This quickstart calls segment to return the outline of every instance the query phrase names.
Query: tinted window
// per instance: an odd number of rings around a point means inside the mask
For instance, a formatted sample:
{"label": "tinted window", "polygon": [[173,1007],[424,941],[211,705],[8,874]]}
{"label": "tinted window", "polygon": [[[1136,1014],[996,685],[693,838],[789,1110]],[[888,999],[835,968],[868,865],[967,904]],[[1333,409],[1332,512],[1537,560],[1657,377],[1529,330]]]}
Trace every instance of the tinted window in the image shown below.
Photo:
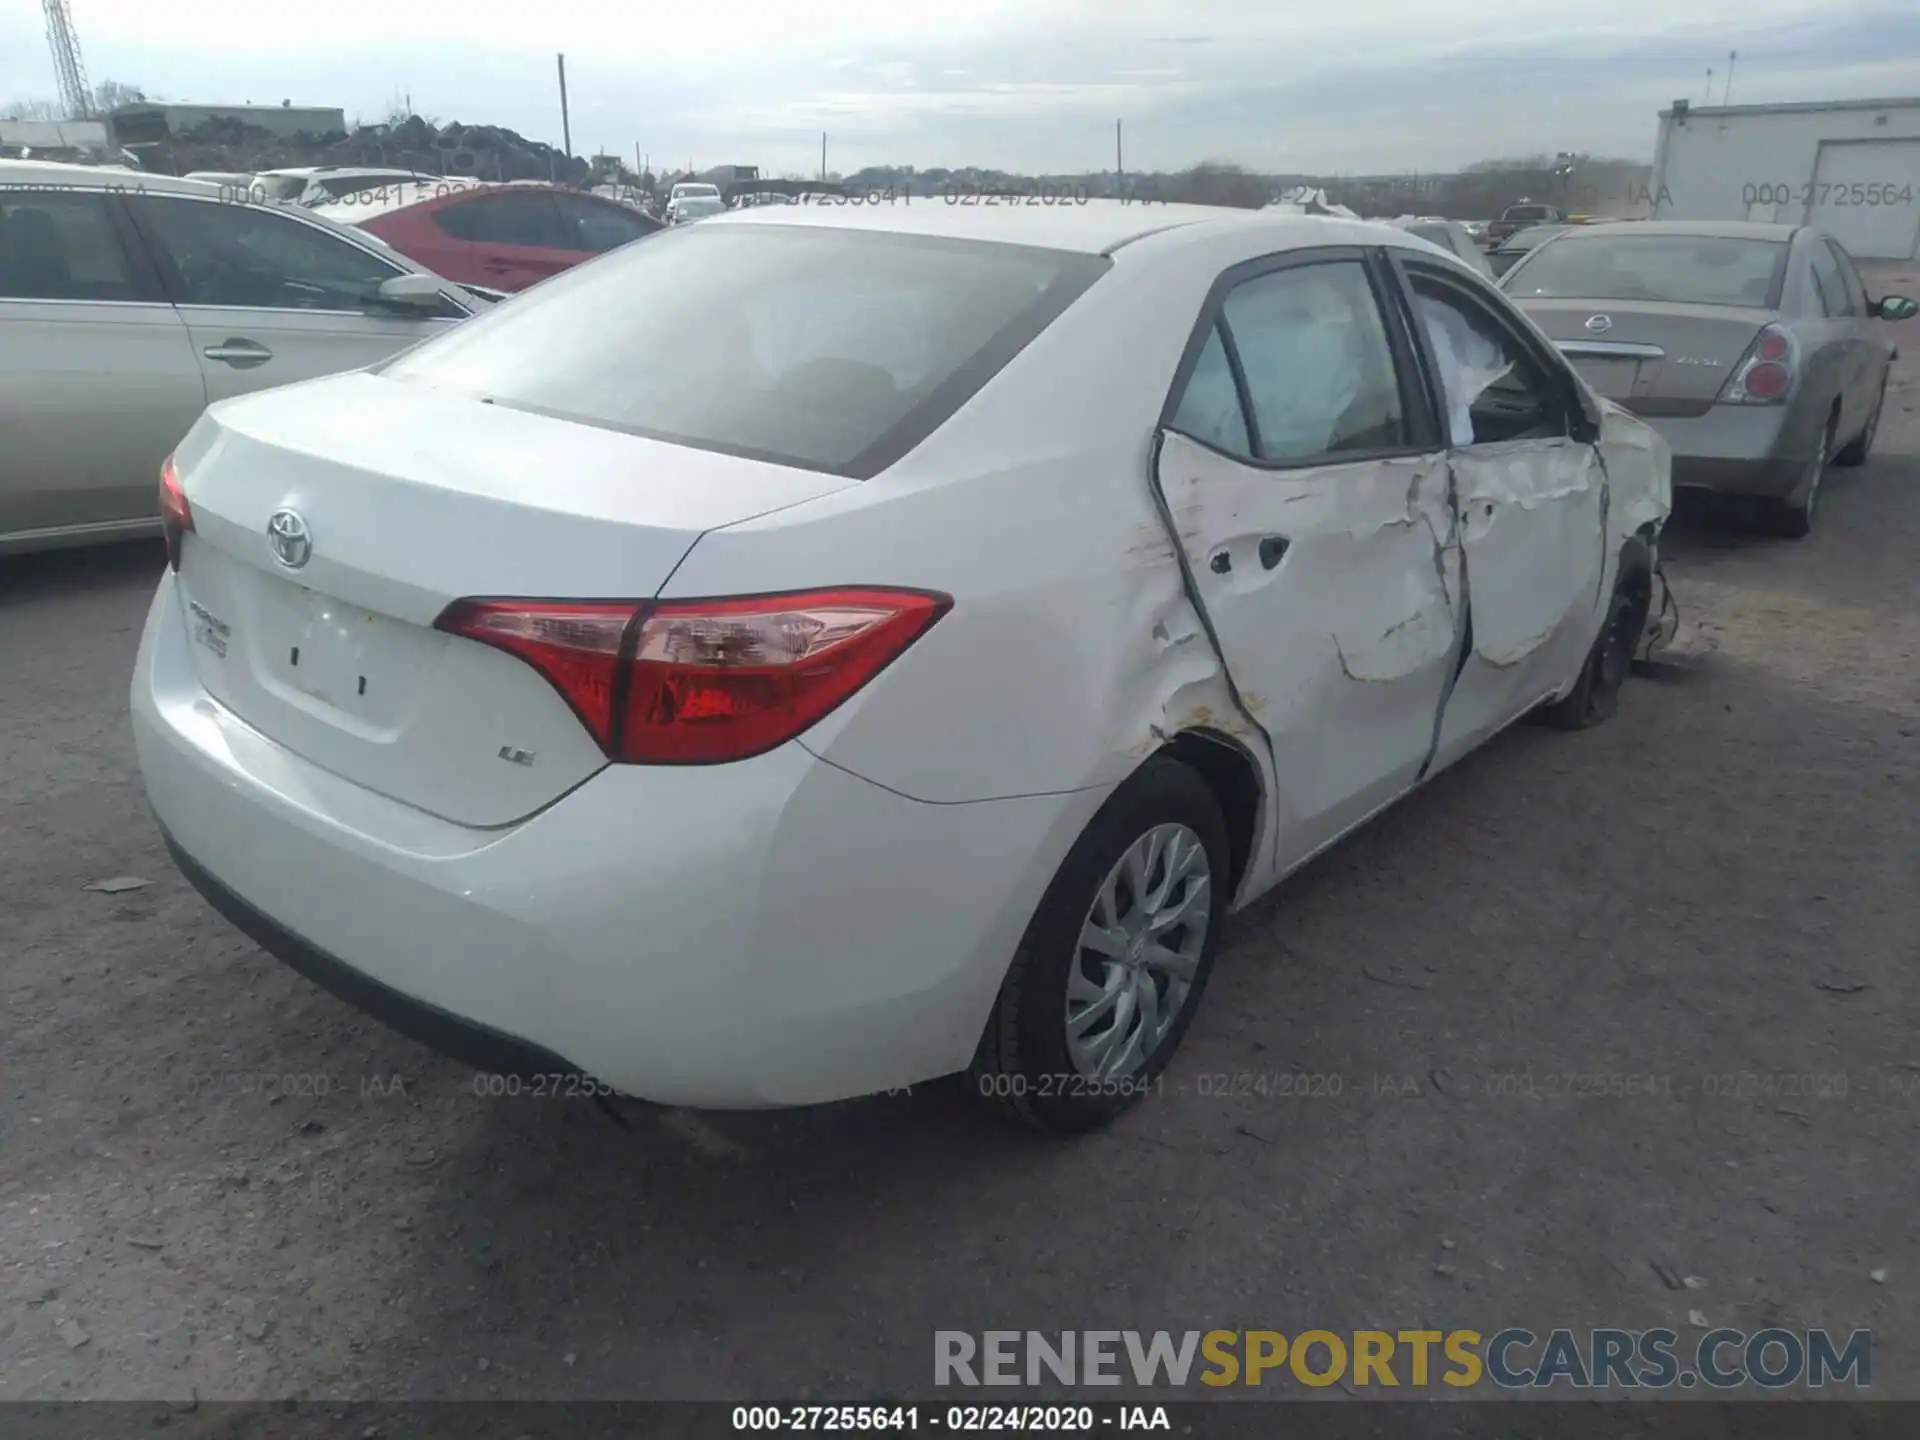
{"label": "tinted window", "polygon": [[1418,312],[1443,386],[1451,444],[1459,446],[1561,436],[1567,432],[1566,413],[1556,381],[1531,357],[1508,328],[1462,290],[1416,273],[1413,282]]}
{"label": "tinted window", "polygon": [[1840,317],[1854,313],[1846,284],[1836,260],[1829,246],[1822,242],[1810,246],[1810,266],[1812,279],[1824,314],[1830,317]]}
{"label": "tinted window", "polygon": [[1338,262],[1289,268],[1241,283],[1228,296],[1221,316],[1238,352],[1252,409],[1253,453],[1261,459],[1290,462],[1398,447],[1406,443],[1407,433],[1391,351],[1366,272],[1358,262]]}
{"label": "tinted window", "polygon": [[170,285],[177,304],[356,312],[370,308],[381,283],[403,271],[321,229],[269,210],[233,204],[171,199],[150,195],[142,202],[141,217],[171,267]]}
{"label": "tinted window", "polygon": [[549,196],[545,191],[491,192],[432,212],[434,221],[446,234],[473,242],[534,247],[563,248],[559,217]]}
{"label": "tinted window", "polygon": [[1216,321],[1191,375],[1179,406],[1170,423],[1171,427],[1214,447],[1239,456],[1250,456],[1252,451],[1241,401],[1219,325]]}
{"label": "tinted window", "polygon": [[71,191],[36,191],[0,189],[0,297],[52,300],[129,301],[140,298],[105,197]]}
{"label": "tinted window", "polygon": [[1522,205],[1508,208],[1503,218],[1515,222],[1528,222],[1549,219],[1552,213],[1550,207],[1539,205]]}
{"label": "tinted window", "polygon": [[564,247],[599,254],[655,232],[659,226],[625,207],[597,202],[574,196],[553,196],[552,200],[557,209],[561,225],[568,235]]}
{"label": "tinted window", "polygon": [[1785,262],[1786,246],[1770,241],[1698,235],[1583,235],[1575,232],[1542,250],[1514,273],[1505,289],[1516,298],[1566,298],[1761,307],[1774,303],[1777,277]]}
{"label": "tinted window", "polygon": [[679,228],[554,280],[392,363],[385,373],[656,438],[850,475],[873,474],[945,418],[1108,266],[1103,258],[1047,250],[810,227],[722,226]]}

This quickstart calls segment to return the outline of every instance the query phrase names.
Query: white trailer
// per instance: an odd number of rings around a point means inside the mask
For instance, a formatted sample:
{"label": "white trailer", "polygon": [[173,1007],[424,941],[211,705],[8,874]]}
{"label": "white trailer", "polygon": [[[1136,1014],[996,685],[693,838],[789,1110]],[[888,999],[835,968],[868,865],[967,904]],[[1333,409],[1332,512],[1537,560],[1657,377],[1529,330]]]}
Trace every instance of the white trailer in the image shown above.
{"label": "white trailer", "polygon": [[1833,235],[1856,259],[1899,260],[1920,259],[1920,97],[1748,106],[1694,107],[1681,100],[1662,112],[1650,189],[1655,219],[1742,219],[1815,225]]}

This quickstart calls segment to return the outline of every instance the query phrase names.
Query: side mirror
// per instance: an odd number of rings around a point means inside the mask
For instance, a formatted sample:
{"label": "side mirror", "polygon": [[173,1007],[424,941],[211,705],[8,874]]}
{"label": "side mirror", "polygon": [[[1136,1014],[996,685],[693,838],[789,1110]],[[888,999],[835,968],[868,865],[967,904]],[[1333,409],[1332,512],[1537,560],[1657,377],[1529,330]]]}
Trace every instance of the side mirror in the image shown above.
{"label": "side mirror", "polygon": [[1908,297],[1896,295],[1888,295],[1880,298],[1870,308],[1870,313],[1880,319],[1891,321],[1898,321],[1912,318],[1916,313],[1920,313],[1920,304]]}
{"label": "side mirror", "polygon": [[410,273],[388,278],[379,285],[376,298],[381,305],[404,311],[423,313],[440,308],[445,302],[445,291],[438,277],[426,274]]}

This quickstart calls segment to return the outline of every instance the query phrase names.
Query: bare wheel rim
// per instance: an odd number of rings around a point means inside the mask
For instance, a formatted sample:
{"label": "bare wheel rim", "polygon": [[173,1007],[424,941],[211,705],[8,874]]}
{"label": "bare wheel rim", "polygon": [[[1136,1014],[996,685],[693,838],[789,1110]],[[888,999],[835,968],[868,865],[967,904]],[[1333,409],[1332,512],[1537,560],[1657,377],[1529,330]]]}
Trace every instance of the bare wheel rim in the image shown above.
{"label": "bare wheel rim", "polygon": [[1205,944],[1211,912],[1211,874],[1206,848],[1195,831],[1182,823],[1158,824],[1135,840],[1112,867],[1090,904],[1068,972],[1065,1029],[1068,1053],[1080,1075],[1101,1080],[1121,1080],[1143,1070],[1184,1010]]}

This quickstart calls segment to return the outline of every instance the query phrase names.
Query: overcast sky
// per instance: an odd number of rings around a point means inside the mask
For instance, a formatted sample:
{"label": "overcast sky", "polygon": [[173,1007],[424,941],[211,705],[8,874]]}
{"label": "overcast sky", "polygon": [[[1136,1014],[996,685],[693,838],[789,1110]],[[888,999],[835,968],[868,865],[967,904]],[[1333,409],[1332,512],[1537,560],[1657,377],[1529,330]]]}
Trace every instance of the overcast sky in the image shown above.
{"label": "overcast sky", "polygon": [[[1479,159],[1567,149],[1651,159],[1657,110],[1681,95],[1702,104],[1711,66],[1717,103],[1733,48],[1735,103],[1911,95],[1920,48],[1920,5],[1904,0],[1550,0],[1489,4],[1460,0],[1347,0],[1310,6],[1277,0],[702,0],[670,10],[618,0],[568,0],[534,9],[432,0],[329,0],[323,5],[196,0],[70,0],[90,80],[115,79],[178,100],[336,105],[368,122],[383,118],[393,97],[410,91],[414,110],[436,119],[499,124],[556,144],[562,140],[553,54],[567,51],[574,150],[644,151],[658,165],[749,163],[771,172],[817,170],[823,129],[835,172],[883,162],[1061,172],[1113,167],[1115,118],[1124,120],[1127,170],[1175,169],[1213,158],[1269,170],[1327,174],[1449,170]],[[37,0],[0,0],[0,103],[56,94]]]}

